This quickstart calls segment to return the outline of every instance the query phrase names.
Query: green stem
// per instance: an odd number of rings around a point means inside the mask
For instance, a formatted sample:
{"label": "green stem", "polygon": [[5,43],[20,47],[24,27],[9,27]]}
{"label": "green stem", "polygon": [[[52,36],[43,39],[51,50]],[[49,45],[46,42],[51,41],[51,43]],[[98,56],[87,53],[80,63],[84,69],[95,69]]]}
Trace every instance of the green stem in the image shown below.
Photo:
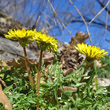
{"label": "green stem", "polygon": [[27,48],[23,47],[24,54],[26,67],[27,70],[30,83],[32,89],[34,89],[34,83],[31,73],[29,65],[27,56],[26,49]]}
{"label": "green stem", "polygon": [[[40,85],[41,73],[41,69],[42,57],[43,51],[41,49],[39,62],[38,68],[37,81],[37,88],[36,93],[38,97],[39,95],[39,91]],[[39,110],[39,103],[37,103],[37,110]]]}
{"label": "green stem", "polygon": [[[90,66],[92,69],[94,62],[93,62],[89,64],[86,64],[86,66],[84,70],[83,75],[86,73]],[[82,77],[80,81],[80,84],[84,79],[84,77]]]}
{"label": "green stem", "polygon": [[83,93],[85,91],[86,87],[88,87],[92,81],[94,77],[94,72],[90,77],[88,83],[87,83],[82,91]]}
{"label": "green stem", "polygon": [[[94,77],[94,72],[90,77],[88,83],[87,83],[82,91],[82,94],[84,92],[87,86],[89,86],[92,81]],[[85,74],[88,68],[91,67],[89,68],[93,69],[94,61],[92,62],[91,63],[86,65],[85,69],[83,74]],[[81,82],[85,79],[84,78],[83,76],[80,81]],[[83,80],[82,79],[83,77]]]}

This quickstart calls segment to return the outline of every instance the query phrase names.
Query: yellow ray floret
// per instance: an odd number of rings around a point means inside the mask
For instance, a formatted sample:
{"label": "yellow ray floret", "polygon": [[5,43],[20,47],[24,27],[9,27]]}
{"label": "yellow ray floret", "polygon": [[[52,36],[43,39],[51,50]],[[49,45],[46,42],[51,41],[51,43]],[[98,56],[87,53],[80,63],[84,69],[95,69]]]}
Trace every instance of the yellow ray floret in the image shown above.
{"label": "yellow ray floret", "polygon": [[104,57],[104,55],[109,52],[106,52],[103,48],[101,51],[100,47],[93,46],[82,43],[83,44],[77,44],[77,47],[75,47],[78,51],[87,56],[85,57],[89,60],[93,60],[99,58]]}
{"label": "yellow ray floret", "polygon": [[22,47],[23,45],[23,47],[26,46],[28,44],[28,40],[34,36],[36,32],[36,30],[32,31],[34,30],[25,30],[24,28],[20,30],[20,29],[15,30],[14,28],[14,30],[10,29],[7,35],[6,33],[5,36],[7,39],[18,40]]}
{"label": "yellow ray floret", "polygon": [[[45,34],[43,34],[40,32],[36,32],[36,34],[33,38],[34,41],[35,39],[38,45],[42,51],[46,50],[53,51],[57,51],[57,40],[56,40],[52,37]],[[32,39],[31,38],[31,40],[32,40]]]}
{"label": "yellow ray floret", "polygon": [[33,30],[25,30],[24,27],[21,31],[20,29],[17,30],[13,29],[15,30],[10,29],[7,36],[7,34],[5,34],[5,37],[9,39],[16,40],[24,38],[30,38],[34,35],[32,34],[35,34],[36,30],[32,31]]}

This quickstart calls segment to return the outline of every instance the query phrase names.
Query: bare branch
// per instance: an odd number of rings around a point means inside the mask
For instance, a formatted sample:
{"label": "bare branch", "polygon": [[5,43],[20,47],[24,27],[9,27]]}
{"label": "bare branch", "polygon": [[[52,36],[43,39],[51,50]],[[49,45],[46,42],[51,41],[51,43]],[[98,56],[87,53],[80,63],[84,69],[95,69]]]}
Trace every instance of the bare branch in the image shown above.
{"label": "bare branch", "polygon": [[89,25],[93,22],[96,17],[100,15],[105,8],[109,5],[110,1],[110,0],[109,0],[103,8],[97,13],[94,17],[88,24]]}
{"label": "bare branch", "polygon": [[[104,4],[99,0],[97,0],[101,7],[104,7]],[[105,10],[110,14],[110,10],[106,7],[105,6]]]}
{"label": "bare branch", "polygon": [[[91,23],[97,26],[105,27],[106,24],[104,23],[94,21]],[[77,22],[82,23],[83,23],[83,21],[78,19],[76,20],[71,20],[72,23],[79,23]],[[110,31],[110,25],[107,25],[107,30]],[[86,21],[88,22],[92,21],[88,18],[86,18]]]}
{"label": "bare branch", "polygon": [[81,13],[72,1],[73,0],[69,0],[70,2],[78,13],[81,17],[83,21],[86,26],[87,32],[89,36],[89,39],[92,46],[92,41],[90,37],[90,33],[88,27],[88,25],[85,20]]}
{"label": "bare branch", "polygon": [[106,19],[105,32],[105,39],[104,39],[106,42],[106,36],[107,32],[108,24],[109,13],[107,10]]}
{"label": "bare branch", "polygon": [[[67,28],[59,17],[53,6],[50,1],[51,0],[48,0],[48,2],[53,11],[57,17],[59,21],[65,29],[69,34],[72,38],[73,36],[69,30]],[[74,40],[78,43],[79,43],[75,38]]]}

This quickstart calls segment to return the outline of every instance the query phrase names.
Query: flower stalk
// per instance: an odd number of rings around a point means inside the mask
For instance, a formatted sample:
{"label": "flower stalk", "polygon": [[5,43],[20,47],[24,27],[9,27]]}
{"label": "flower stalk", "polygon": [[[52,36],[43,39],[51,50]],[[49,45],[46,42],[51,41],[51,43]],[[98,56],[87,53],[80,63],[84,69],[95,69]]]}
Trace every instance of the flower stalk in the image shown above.
{"label": "flower stalk", "polygon": [[[43,51],[41,49],[40,54],[39,63],[38,68],[37,81],[37,88],[36,92],[37,96],[39,96],[39,92],[40,84],[41,75],[41,71],[42,59]],[[37,103],[37,110],[39,110],[39,103]]]}
{"label": "flower stalk", "polygon": [[[90,76],[88,81],[84,88],[82,90],[82,94],[85,90],[90,84],[93,80],[95,73],[94,75],[94,71],[90,71],[93,73],[90,75]],[[86,72],[88,68],[92,68],[90,69],[93,70],[94,66],[94,61],[89,64],[87,64],[86,68],[85,66]],[[80,81],[81,83],[84,79],[84,78],[83,76]],[[83,79],[83,80],[82,81],[82,79]]]}
{"label": "flower stalk", "polygon": [[24,55],[25,59],[25,63],[28,74],[29,79],[30,83],[32,89],[34,89],[34,82],[31,74],[30,67],[28,61],[26,50],[26,49],[27,48],[23,47]]}
{"label": "flower stalk", "polygon": [[[84,69],[83,76],[87,71],[88,69],[93,67],[94,61],[89,64],[86,62],[86,65]],[[80,81],[80,84],[84,79],[84,77],[82,77]]]}

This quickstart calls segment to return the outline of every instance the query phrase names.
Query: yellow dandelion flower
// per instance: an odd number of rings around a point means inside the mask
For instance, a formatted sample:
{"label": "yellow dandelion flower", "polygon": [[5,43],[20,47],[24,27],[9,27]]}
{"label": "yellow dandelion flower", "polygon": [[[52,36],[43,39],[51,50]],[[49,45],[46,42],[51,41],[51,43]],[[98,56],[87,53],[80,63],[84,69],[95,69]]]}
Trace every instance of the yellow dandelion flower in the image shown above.
{"label": "yellow dandelion flower", "polygon": [[40,32],[36,32],[36,36],[34,37],[32,37],[34,38],[30,40],[36,40],[37,43],[41,50],[43,51],[47,50],[52,51],[57,51],[57,40],[56,40],[52,37],[45,34],[43,34]]}
{"label": "yellow dandelion flower", "polygon": [[87,56],[86,57],[86,58],[88,61],[93,60],[99,58],[104,57],[104,55],[107,55],[105,54],[109,52],[106,52],[103,48],[101,51],[100,47],[92,46],[82,43],[83,44],[77,44],[77,47],[75,47],[79,52]]}
{"label": "yellow dandelion flower", "polygon": [[5,36],[7,39],[18,40],[21,46],[23,47],[27,46],[27,45],[29,42],[29,38],[31,38],[35,35],[36,31],[37,30],[31,31],[33,30],[26,30],[23,28],[22,30],[18,29],[17,30],[13,29],[15,30],[10,29],[7,35],[6,33]]}

